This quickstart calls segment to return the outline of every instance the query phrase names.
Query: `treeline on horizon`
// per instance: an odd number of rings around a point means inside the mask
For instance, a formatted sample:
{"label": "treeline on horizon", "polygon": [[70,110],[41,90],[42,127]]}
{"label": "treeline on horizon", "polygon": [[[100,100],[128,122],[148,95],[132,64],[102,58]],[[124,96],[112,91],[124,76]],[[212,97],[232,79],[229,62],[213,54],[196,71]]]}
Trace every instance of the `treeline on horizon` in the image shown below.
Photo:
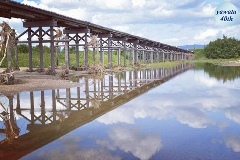
{"label": "treeline on horizon", "polygon": [[228,37],[223,35],[223,37],[222,39],[218,38],[217,40],[211,42],[203,49],[196,49],[194,55],[195,53],[195,59],[205,58],[212,59],[229,59],[240,58],[240,40],[237,39],[233,37]]}

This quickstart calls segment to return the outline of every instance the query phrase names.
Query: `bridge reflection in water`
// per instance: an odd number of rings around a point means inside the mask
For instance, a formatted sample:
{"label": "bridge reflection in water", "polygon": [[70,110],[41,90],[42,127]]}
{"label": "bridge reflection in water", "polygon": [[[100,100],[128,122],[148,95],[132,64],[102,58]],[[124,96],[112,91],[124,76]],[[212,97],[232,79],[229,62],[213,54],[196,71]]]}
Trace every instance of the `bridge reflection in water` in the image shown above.
{"label": "bridge reflection in water", "polygon": [[[111,72],[102,78],[97,79],[82,77],[78,79],[78,83],[83,84],[81,87],[52,90],[17,93],[13,95],[6,95],[4,98],[6,99],[9,106],[6,110],[8,111],[9,115],[1,116],[0,123],[3,128],[0,132],[5,136],[1,137],[0,146],[0,159],[18,159],[51,142],[57,139],[75,129],[85,124],[90,122],[104,114],[118,107],[140,95],[145,93],[151,89],[156,87],[193,66],[190,64],[182,64],[173,68],[167,69],[145,69],[137,71],[129,71],[116,74]],[[21,122],[27,123],[21,126]],[[3,97],[0,97],[1,102]]]}

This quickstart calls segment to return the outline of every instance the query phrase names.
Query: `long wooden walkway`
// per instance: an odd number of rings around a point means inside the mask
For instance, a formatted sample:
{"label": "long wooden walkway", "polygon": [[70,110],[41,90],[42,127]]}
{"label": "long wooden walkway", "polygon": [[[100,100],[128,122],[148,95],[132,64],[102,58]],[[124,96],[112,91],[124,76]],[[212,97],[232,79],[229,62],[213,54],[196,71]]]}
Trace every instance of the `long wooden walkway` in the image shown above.
{"label": "long wooden walkway", "polygon": [[[32,45],[39,45],[39,68],[42,69],[45,67],[43,61],[43,44],[47,44],[50,45],[51,59],[51,70],[55,72],[55,66],[54,51],[56,44],[60,42],[64,43],[65,49],[65,64],[68,69],[70,65],[69,52],[69,46],[76,46],[76,67],[80,66],[79,60],[80,48],[78,47],[82,47],[84,52],[84,66],[89,67],[89,60],[88,47],[83,48],[89,43],[91,35],[97,35],[99,42],[99,52],[100,62],[104,63],[104,51],[108,53],[107,59],[108,67],[112,67],[113,63],[112,58],[112,52],[117,50],[118,55],[123,54],[125,58],[122,63],[119,56],[117,64],[118,65],[126,66],[127,56],[132,64],[137,64],[140,60],[143,63],[150,63],[164,61],[168,60],[173,61],[177,60],[188,59],[192,57],[193,53],[189,51],[155,41],[151,40],[112,29],[88,22],[76,19],[45,10],[26,5],[9,0],[2,0],[0,3],[0,16],[6,18],[15,18],[22,19],[23,23],[23,27],[27,29],[17,37],[19,38],[26,34],[28,38],[24,41],[20,41],[17,43],[27,43],[29,52],[29,71],[33,70]],[[63,28],[64,38],[57,40],[53,38],[56,33],[56,27],[60,27]]]}

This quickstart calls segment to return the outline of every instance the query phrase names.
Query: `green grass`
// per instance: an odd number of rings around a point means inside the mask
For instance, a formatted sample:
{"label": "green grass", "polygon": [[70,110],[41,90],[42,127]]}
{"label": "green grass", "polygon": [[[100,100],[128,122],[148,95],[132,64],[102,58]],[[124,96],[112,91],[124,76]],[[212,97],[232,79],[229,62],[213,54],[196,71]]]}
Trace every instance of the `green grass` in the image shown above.
{"label": "green grass", "polygon": [[[210,63],[217,64],[221,62],[234,61],[238,59],[207,59],[204,57],[203,50],[200,49],[195,51],[195,59],[193,60],[189,60],[173,61],[171,62],[169,61],[157,63],[157,62],[151,64],[151,63],[144,65],[143,64],[144,68],[168,68],[173,67],[179,64],[187,62],[196,63]],[[20,53],[19,56],[19,66],[22,67],[26,67],[30,66],[28,61],[29,57],[28,54],[24,53]],[[51,58],[49,53],[44,53],[44,67],[49,67],[51,64]],[[38,69],[39,65],[39,54],[35,53],[33,53],[33,67]],[[65,64],[65,54],[63,53],[59,53],[59,66],[64,66]],[[73,54],[70,54],[70,66],[76,66],[76,57],[75,53],[71,53]],[[80,51],[79,58],[80,66],[84,66],[84,55],[83,51]],[[117,65],[117,52],[113,50],[112,59],[113,61],[112,66]],[[88,56],[89,61],[89,65],[93,65],[93,55],[92,51],[89,51]],[[107,66],[108,64],[108,56],[107,52],[105,52],[104,57],[104,65]],[[131,65],[128,59],[126,61],[127,69],[131,69],[132,65],[132,63]],[[2,68],[6,68],[7,66],[7,58],[6,58],[3,63]],[[99,59],[100,55],[96,53],[95,58],[96,56],[96,63],[99,63]],[[123,55],[121,54],[120,58],[121,64],[122,65],[123,65],[124,59]],[[14,56],[13,58],[13,63],[14,61]],[[56,56],[55,58],[55,63],[56,61]],[[142,64],[141,61],[140,64]],[[14,62],[13,65],[14,67]]]}
{"label": "green grass", "polygon": [[157,63],[158,62],[154,63],[148,64],[147,63],[146,68],[169,68],[174,67],[180,64],[187,62],[188,61],[184,61],[183,60],[179,61],[169,61]]}
{"label": "green grass", "polygon": [[194,59],[198,59],[197,60],[201,59],[205,59],[204,49],[195,49],[194,52]]}
{"label": "green grass", "polygon": [[[19,66],[22,67],[28,67],[29,65],[29,58],[28,54],[24,53],[20,53],[19,56]],[[34,68],[38,68],[39,67],[40,55],[36,53],[33,53],[32,58],[33,56],[33,66]],[[45,53],[43,54],[44,60],[44,67],[47,67],[51,65],[51,56],[49,53]],[[59,53],[59,66],[64,66],[65,64],[65,54],[63,53]],[[74,54],[70,54],[70,66],[76,66],[76,55]],[[82,66],[84,65],[84,54],[85,53],[81,52],[79,54],[79,65]],[[93,64],[93,54],[90,50],[88,54],[89,65]],[[114,51],[112,57],[113,65],[117,65],[117,53],[115,52]],[[108,57],[108,56],[106,52],[105,51],[104,58],[104,65],[107,66],[108,62],[107,63]],[[5,68],[7,67],[7,58],[3,61],[2,67]],[[95,58],[96,56],[96,63],[99,63],[99,59],[100,55],[96,53]],[[121,54],[120,59],[122,66],[123,64],[124,58]],[[56,61],[56,56],[54,55],[55,63]],[[14,64],[14,55],[13,57],[13,66]]]}
{"label": "green grass", "polygon": [[236,59],[203,59],[195,60],[197,59],[191,60],[193,63],[208,63],[217,64],[222,62],[226,62],[240,60],[238,59],[234,58]]}

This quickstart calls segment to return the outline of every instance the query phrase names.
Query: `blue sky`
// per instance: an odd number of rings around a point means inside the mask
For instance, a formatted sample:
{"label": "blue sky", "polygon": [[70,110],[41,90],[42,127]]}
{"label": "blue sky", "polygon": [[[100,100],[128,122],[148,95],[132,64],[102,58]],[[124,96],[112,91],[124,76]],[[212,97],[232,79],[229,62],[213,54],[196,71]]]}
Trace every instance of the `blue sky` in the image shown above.
{"label": "blue sky", "polygon": [[[240,27],[239,23],[231,26],[221,26],[215,19],[215,10],[218,5],[225,1],[230,2],[236,6],[240,11],[240,5],[239,0],[159,0],[123,0],[119,1],[105,0],[34,0],[36,1],[28,0],[15,0],[15,1],[55,12],[78,19],[87,21],[104,26],[146,38],[176,46],[194,44],[207,44],[212,41],[223,36],[223,34],[229,37],[234,37],[240,40]],[[21,20],[11,19],[13,20],[7,20],[12,27],[16,28],[19,34],[24,31]]]}

